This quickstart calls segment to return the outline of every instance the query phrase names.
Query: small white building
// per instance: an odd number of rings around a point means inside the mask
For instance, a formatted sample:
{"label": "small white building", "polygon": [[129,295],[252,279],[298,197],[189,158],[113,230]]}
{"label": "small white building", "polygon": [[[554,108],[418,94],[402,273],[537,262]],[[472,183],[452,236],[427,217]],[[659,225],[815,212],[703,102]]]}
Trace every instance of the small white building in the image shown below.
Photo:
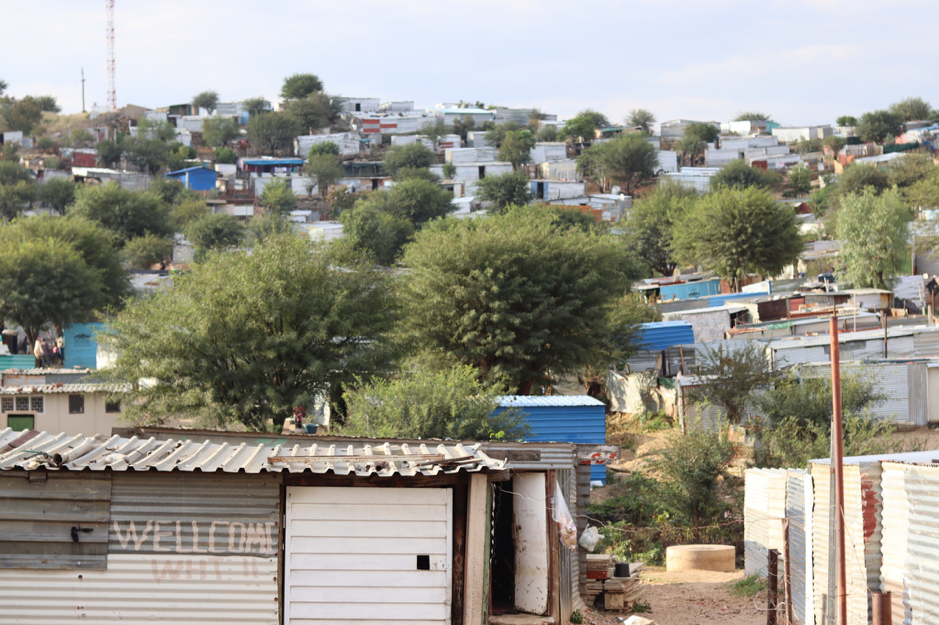
{"label": "small white building", "polygon": [[341,110],[347,112],[368,112],[380,110],[380,98],[340,97],[338,97],[337,101]]}
{"label": "small white building", "polygon": [[485,148],[451,148],[445,150],[445,162],[457,164],[493,162],[497,160],[498,154],[498,149],[487,147]]}
{"label": "small white building", "polygon": [[467,141],[468,147],[491,147],[490,144],[486,138],[486,131],[480,130],[476,130],[467,132]]}
{"label": "small white building", "polygon": [[530,162],[536,164],[555,161],[567,160],[567,147],[566,143],[560,142],[543,142],[541,143],[536,143],[530,152]]}
{"label": "small white building", "polygon": [[334,143],[339,149],[339,156],[355,156],[359,154],[361,145],[358,133],[352,132],[345,133],[324,134],[312,135],[302,135],[297,137],[294,141],[295,155],[302,158],[307,158],[310,149],[315,145],[323,143]]}
{"label": "small white building", "polygon": [[419,143],[430,150],[434,149],[433,141],[426,136],[416,135],[396,135],[391,137],[391,143],[392,147],[396,147],[408,145],[415,143]]}
{"label": "small white building", "polygon": [[459,120],[467,121],[472,120],[476,127],[480,127],[483,123],[490,121],[495,121],[495,111],[477,108],[463,108],[451,107],[444,105],[438,105],[436,110],[438,119],[448,126]]}
{"label": "small white building", "polygon": [[659,181],[664,184],[668,181],[673,181],[694,189],[700,193],[707,193],[710,189],[710,179],[720,171],[720,167],[683,167],[679,172],[668,172],[659,177]]}
{"label": "small white building", "polygon": [[777,138],[780,142],[793,143],[805,140],[816,139],[823,139],[834,134],[833,128],[829,125],[822,125],[818,126],[798,127],[780,127],[771,129],[772,135]]}

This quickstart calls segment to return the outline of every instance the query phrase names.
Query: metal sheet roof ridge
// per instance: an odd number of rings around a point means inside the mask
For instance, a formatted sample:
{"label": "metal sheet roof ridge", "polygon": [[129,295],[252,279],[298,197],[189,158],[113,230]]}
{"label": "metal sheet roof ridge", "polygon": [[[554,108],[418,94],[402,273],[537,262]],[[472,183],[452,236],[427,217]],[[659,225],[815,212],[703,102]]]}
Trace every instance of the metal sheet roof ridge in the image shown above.
{"label": "metal sheet roof ridge", "polygon": [[[281,444],[215,443],[208,439],[200,441],[172,438],[159,440],[154,437],[139,439],[136,435],[130,438],[57,434],[42,432],[20,446],[0,454],[0,469],[32,469],[67,470],[158,471],[246,473],[311,471],[315,473],[331,472],[340,475],[435,475],[462,471],[503,470],[507,461],[493,459],[480,450],[481,442],[429,445],[425,442],[396,444],[401,453],[397,455],[390,441],[362,440],[344,445],[314,443],[305,448],[299,444],[286,448],[285,457],[297,457],[297,462],[269,462],[270,458],[278,457],[284,448]],[[0,444],[7,444],[23,435],[6,428],[0,431]]]}

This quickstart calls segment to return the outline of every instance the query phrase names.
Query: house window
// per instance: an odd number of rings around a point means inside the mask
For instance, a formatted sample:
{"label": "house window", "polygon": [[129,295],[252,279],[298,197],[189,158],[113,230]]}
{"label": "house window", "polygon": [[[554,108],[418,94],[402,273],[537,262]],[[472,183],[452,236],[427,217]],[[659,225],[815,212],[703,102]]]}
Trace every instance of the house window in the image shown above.
{"label": "house window", "polygon": [[69,414],[84,414],[84,395],[69,395]]}
{"label": "house window", "polygon": [[4,397],[0,399],[0,409],[3,413],[7,413],[11,412],[15,410],[15,403],[13,397]]}
{"label": "house window", "polygon": [[30,430],[34,429],[35,422],[35,417],[32,415],[11,415],[8,416],[7,423],[7,427],[11,428],[14,431]]}
{"label": "house window", "polygon": [[37,413],[44,413],[44,396],[34,396],[30,398],[31,411]]}
{"label": "house window", "polygon": [[29,397],[15,397],[15,406],[17,411],[30,411],[29,404]]}
{"label": "house window", "polygon": [[112,401],[106,401],[105,406],[105,413],[121,413],[120,402],[118,401],[110,402]]}

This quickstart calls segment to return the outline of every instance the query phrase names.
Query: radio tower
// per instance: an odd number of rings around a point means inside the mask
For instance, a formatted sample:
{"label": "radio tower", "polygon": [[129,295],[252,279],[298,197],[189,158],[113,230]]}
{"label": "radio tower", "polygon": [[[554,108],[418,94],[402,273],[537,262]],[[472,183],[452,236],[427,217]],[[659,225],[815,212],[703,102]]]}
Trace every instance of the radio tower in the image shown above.
{"label": "radio tower", "polygon": [[115,40],[114,29],[114,0],[105,0],[107,14],[106,35],[108,52],[107,65],[108,82],[107,103],[107,107],[109,111],[117,111],[117,104],[115,82],[115,59],[114,44]]}

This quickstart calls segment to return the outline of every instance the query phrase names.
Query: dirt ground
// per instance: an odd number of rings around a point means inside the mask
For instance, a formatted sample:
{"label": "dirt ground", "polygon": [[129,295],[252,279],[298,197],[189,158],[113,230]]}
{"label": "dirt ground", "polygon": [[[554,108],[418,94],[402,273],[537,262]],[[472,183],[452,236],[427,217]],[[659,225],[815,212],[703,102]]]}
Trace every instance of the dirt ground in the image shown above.
{"label": "dirt ground", "polygon": [[[761,593],[753,597],[741,598],[730,595],[729,588],[732,582],[743,577],[743,571],[728,573],[697,571],[665,572],[664,568],[652,567],[643,571],[640,576],[646,591],[641,600],[649,604],[652,610],[638,615],[653,620],[658,625],[761,625],[766,622],[765,609],[765,594]],[[603,612],[589,611],[584,621],[593,625],[617,625],[631,616],[633,612]]]}

